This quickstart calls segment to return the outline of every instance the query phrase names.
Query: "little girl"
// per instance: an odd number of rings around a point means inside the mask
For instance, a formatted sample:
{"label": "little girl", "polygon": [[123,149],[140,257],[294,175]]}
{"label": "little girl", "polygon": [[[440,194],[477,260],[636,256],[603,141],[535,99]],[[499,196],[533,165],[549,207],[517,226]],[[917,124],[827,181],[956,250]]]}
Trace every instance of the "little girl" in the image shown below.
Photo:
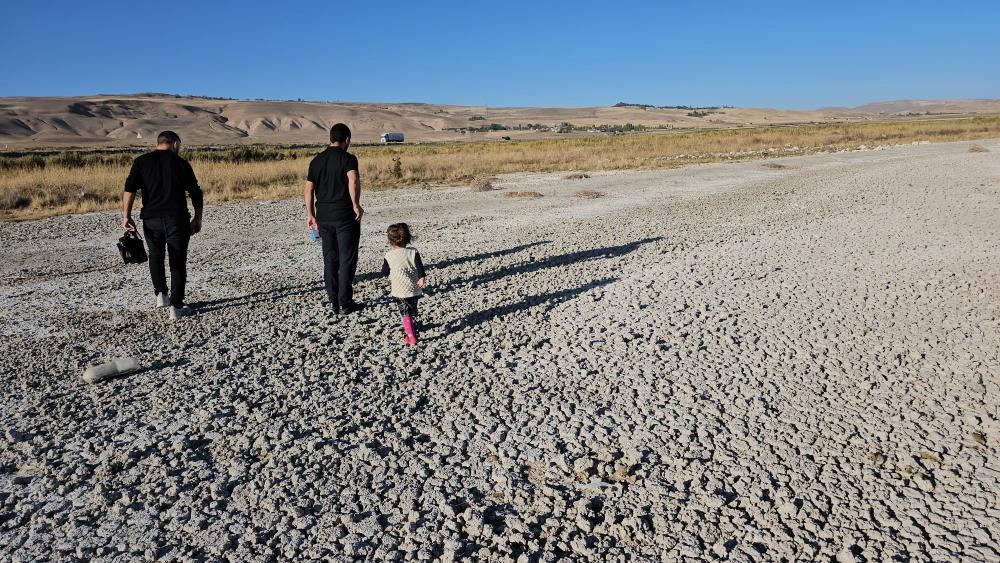
{"label": "little girl", "polygon": [[422,289],[425,284],[425,271],[419,252],[409,245],[412,237],[408,225],[404,223],[389,225],[387,236],[390,249],[385,256],[382,268],[382,275],[391,278],[391,295],[395,298],[402,317],[406,345],[415,345],[417,341],[414,319],[417,314],[417,303],[422,294]]}

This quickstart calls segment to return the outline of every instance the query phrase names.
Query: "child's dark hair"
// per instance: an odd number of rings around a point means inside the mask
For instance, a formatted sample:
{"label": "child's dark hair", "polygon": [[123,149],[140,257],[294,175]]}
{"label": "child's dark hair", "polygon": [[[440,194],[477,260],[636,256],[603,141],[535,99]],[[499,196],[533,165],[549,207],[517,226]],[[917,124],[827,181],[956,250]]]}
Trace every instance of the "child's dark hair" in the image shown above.
{"label": "child's dark hair", "polygon": [[388,239],[393,246],[404,248],[411,242],[412,238],[409,226],[405,223],[397,223],[389,226],[387,230],[387,235]]}

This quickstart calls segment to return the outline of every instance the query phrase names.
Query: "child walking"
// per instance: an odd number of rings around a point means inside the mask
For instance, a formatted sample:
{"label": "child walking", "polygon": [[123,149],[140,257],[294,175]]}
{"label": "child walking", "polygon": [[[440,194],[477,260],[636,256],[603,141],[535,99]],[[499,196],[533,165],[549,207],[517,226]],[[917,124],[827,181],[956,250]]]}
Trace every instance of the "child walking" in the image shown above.
{"label": "child walking", "polygon": [[391,286],[391,294],[396,300],[402,319],[406,345],[413,345],[417,343],[415,320],[418,311],[417,306],[426,280],[424,267],[419,252],[409,245],[412,237],[408,225],[403,222],[388,226],[387,236],[390,249],[385,256],[382,268],[382,275],[390,278]]}

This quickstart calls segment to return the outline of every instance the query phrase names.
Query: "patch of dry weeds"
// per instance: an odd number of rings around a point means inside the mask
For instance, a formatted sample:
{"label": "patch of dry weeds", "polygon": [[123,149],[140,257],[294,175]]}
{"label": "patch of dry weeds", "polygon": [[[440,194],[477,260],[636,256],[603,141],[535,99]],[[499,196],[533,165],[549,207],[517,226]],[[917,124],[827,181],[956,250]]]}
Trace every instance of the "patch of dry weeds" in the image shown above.
{"label": "patch of dry weeds", "polygon": [[542,197],[541,193],[534,191],[510,191],[504,193],[505,197],[512,198],[534,199]]}
{"label": "patch of dry weeds", "polygon": [[470,184],[471,191],[476,192],[486,192],[494,190],[493,178],[483,177],[475,177]]}

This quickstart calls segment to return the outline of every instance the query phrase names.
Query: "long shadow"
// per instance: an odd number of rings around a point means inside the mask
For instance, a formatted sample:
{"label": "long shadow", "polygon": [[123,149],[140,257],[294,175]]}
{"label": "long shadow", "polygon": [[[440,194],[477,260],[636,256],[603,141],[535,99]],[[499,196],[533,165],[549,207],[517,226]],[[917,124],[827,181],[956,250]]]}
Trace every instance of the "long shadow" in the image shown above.
{"label": "long shadow", "polygon": [[53,278],[113,270],[115,266],[112,264],[107,264],[98,266],[80,269],[80,270],[46,273],[31,273],[21,276],[11,276],[3,281],[5,286],[8,279],[10,282],[17,283],[34,280],[45,280]]}
{"label": "long shadow", "polygon": [[502,268],[466,278],[462,278],[443,283],[437,287],[438,291],[469,285],[480,285],[515,275],[535,272],[545,269],[573,264],[596,259],[618,257],[633,252],[643,245],[661,240],[664,237],[653,237],[616,246],[602,247],[568,253]]}
{"label": "long shadow", "polygon": [[[552,241],[539,241],[531,243],[525,244],[502,250],[481,253],[468,256],[462,256],[450,259],[427,264],[427,270],[431,271],[443,269],[452,266],[467,263],[474,262],[515,253],[540,245],[549,243]],[[371,281],[382,277],[380,271],[374,271],[361,274],[355,276],[355,283]]]}
{"label": "long shadow", "polygon": [[550,243],[548,240],[529,243],[502,250],[482,253],[468,256],[462,256],[451,259],[439,261],[429,265],[429,269],[443,269],[452,266],[472,262],[476,262],[487,259],[515,253],[537,246]]}
{"label": "long shadow", "polygon": [[355,277],[355,284],[366,282],[382,278],[381,271],[377,270],[354,275]]}
{"label": "long shadow", "polygon": [[274,301],[294,296],[321,290],[325,287],[322,283],[310,282],[312,283],[301,284],[283,287],[271,290],[260,290],[241,296],[222,298],[191,303],[197,314],[210,312],[227,308]]}
{"label": "long shadow", "polygon": [[[243,306],[279,300],[285,298],[321,290],[325,287],[321,281],[281,287],[274,289],[255,291],[245,295],[214,299],[192,303],[198,313],[206,313],[234,306]],[[539,241],[516,246],[511,248],[459,257],[434,263],[428,266],[428,270],[438,270],[452,266],[497,257],[522,251],[526,249],[551,242],[552,241]],[[380,271],[372,271],[359,274],[355,276],[355,283],[362,283],[382,278]]]}
{"label": "long shadow", "polygon": [[504,316],[541,306],[545,306],[547,310],[590,290],[610,284],[618,280],[618,278],[611,277],[592,281],[577,287],[550,292],[528,297],[520,302],[499,306],[470,314],[461,319],[456,323],[447,327],[444,333],[452,333],[461,331]]}

